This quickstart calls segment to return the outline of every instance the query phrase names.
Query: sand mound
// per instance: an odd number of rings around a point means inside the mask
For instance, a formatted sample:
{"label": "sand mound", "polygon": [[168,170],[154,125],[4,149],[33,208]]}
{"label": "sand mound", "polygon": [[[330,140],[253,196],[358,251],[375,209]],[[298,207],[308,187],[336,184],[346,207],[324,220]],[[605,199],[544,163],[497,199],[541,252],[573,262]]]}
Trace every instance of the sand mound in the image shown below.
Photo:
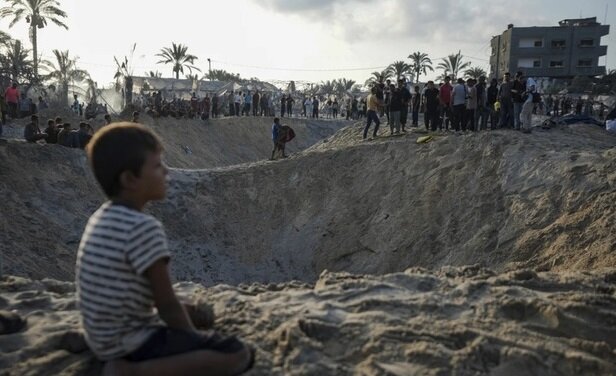
{"label": "sand mound", "polygon": [[[270,158],[273,147],[270,133],[274,118],[266,117],[237,117],[214,119],[208,121],[170,118],[152,118],[143,114],[140,119],[158,133],[165,147],[165,161],[170,167],[181,168],[209,168],[253,162]],[[298,118],[282,118],[281,123],[292,127],[296,133],[296,138],[287,145],[287,152],[293,154],[305,149],[334,134],[350,122],[343,120],[317,120]],[[30,119],[21,119],[4,128],[3,137],[8,138],[23,139],[23,129]],[[65,122],[69,122],[75,130],[82,120],[69,111],[58,113]],[[46,128],[46,118],[55,118],[56,112],[50,110],[40,114],[40,129]],[[100,117],[89,122],[96,130],[102,126],[103,121]]]}
{"label": "sand mound", "polygon": [[[616,373],[616,272],[566,273],[537,273],[525,270],[500,275],[478,267],[445,268],[433,273],[417,269],[376,277],[324,272],[314,286],[293,282],[266,285],[256,284],[234,287],[222,285],[207,289],[187,282],[176,286],[181,295],[194,299],[201,298],[213,305],[217,317],[215,329],[240,336],[257,348],[257,363],[250,375],[470,375],[595,375]],[[0,283],[0,309],[14,310],[28,321],[27,328],[20,333],[0,336],[0,374],[23,375],[97,375],[101,368],[80,338],[72,284],[50,280],[36,281],[6,276]]]}
{"label": "sand mound", "polygon": [[[415,144],[417,134],[365,143],[357,141],[361,126],[353,126],[341,132],[348,140],[331,147],[339,136],[284,161],[262,162],[208,170],[172,170],[169,199],[150,208],[166,225],[175,260],[174,271],[176,278],[206,283],[279,282],[294,279],[313,282],[323,270],[381,274],[418,266],[435,269],[446,265],[482,264],[500,272],[524,267],[540,270],[585,270],[616,266],[616,138],[595,126],[577,126],[526,135],[508,131],[484,132],[474,135],[440,136],[428,144]],[[39,278],[50,277],[71,281],[77,244],[88,216],[103,201],[80,151],[47,146],[10,143],[0,146],[0,182],[5,199],[0,203],[4,270],[10,274]]]}

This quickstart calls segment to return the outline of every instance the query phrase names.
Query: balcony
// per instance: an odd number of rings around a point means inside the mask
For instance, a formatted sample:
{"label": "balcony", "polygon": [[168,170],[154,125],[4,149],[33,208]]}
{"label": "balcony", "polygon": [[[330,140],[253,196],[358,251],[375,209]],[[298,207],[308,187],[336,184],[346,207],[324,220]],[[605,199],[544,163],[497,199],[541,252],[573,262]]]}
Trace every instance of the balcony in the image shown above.
{"label": "balcony", "polygon": [[573,70],[574,75],[593,76],[602,75],[606,73],[606,67],[604,66],[576,66]]}

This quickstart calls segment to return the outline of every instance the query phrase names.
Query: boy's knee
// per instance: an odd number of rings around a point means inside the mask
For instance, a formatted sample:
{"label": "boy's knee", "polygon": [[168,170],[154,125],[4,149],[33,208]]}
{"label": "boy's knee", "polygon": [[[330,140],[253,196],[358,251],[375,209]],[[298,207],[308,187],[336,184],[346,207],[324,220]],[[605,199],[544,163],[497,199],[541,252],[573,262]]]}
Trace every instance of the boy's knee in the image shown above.
{"label": "boy's knee", "polygon": [[233,354],[235,359],[234,363],[237,364],[236,371],[237,374],[240,374],[252,368],[254,363],[255,352],[253,348],[245,344],[244,344],[241,350]]}

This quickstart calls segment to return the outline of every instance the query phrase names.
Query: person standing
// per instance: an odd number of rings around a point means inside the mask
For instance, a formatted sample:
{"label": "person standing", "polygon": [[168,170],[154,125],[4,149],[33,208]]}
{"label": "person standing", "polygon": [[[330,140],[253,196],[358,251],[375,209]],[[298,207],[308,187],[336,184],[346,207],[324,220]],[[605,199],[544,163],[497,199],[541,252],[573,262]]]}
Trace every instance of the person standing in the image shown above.
{"label": "person standing", "polygon": [[312,117],[312,99],[309,97],[305,99],[304,103],[306,115],[307,119],[308,118]]}
{"label": "person standing", "polygon": [[425,108],[426,116],[425,115],[426,122],[425,126],[427,130],[436,131],[437,127],[439,123],[439,105],[440,101],[439,99],[440,91],[435,86],[433,81],[428,81],[427,86],[424,93],[424,104]]}
{"label": "person standing", "polygon": [[510,75],[507,71],[504,75],[503,81],[500,86],[498,94],[498,100],[500,103],[500,128],[511,128],[513,125],[513,112],[512,91],[513,85],[511,81]]}
{"label": "person standing", "polygon": [[217,93],[214,93],[211,100],[211,104],[212,110],[211,108],[212,118],[217,118],[218,116],[218,97]]}
{"label": "person standing", "polygon": [[334,100],[332,104],[332,108],[333,118],[336,119],[337,119],[339,108],[339,104],[336,97],[334,97]]}
{"label": "person standing", "polygon": [[288,157],[285,154],[285,148],[286,134],[284,134],[283,128],[281,124],[279,118],[274,118],[274,123],[272,127],[272,138],[274,146],[270,160],[274,160],[277,152],[282,152],[282,157],[284,158]]}
{"label": "person standing", "polygon": [[525,82],[525,87],[526,89],[525,94],[523,97],[525,100],[522,107],[521,114],[521,128],[522,132],[527,133],[531,133],[532,127],[532,113],[535,106],[535,102],[539,102],[534,97],[539,94],[536,93],[536,82],[532,78],[528,78]]}
{"label": "person standing", "polygon": [[466,107],[466,103],[467,91],[465,83],[463,79],[459,78],[456,85],[453,88],[451,95],[451,101],[453,108],[453,126],[456,132],[462,131],[466,131],[465,115]]}
{"label": "person standing", "polygon": [[449,128],[449,124],[452,119],[452,112],[451,95],[453,88],[450,82],[451,80],[449,76],[445,76],[445,83],[440,86],[439,91],[440,120],[440,128],[442,131],[442,124],[444,124],[446,132]]}
{"label": "person standing", "polygon": [[407,88],[405,79],[398,79],[398,88],[400,92],[402,104],[400,114],[400,121],[402,132],[407,132],[405,131],[408,115],[408,110],[411,99],[412,96],[410,92]]}
{"label": "person standing", "polygon": [[421,98],[420,87],[416,85],[414,88],[414,90],[411,101],[412,117],[412,126],[414,127],[418,127],[419,111],[420,111],[421,103]]}
{"label": "person standing", "polygon": [[284,117],[286,110],[286,103],[287,101],[286,96],[287,95],[283,94],[280,101],[281,107],[281,118]]}
{"label": "person standing", "polygon": [[477,130],[487,130],[487,123],[490,112],[488,107],[486,105],[487,101],[486,94],[486,78],[482,75],[475,86],[477,99],[477,108],[475,116],[475,122]]}
{"label": "person standing", "polygon": [[252,95],[250,91],[251,90],[248,90],[244,98],[244,109],[243,114],[244,112],[245,116],[250,116],[252,103]]}
{"label": "person standing", "polygon": [[471,78],[467,80],[467,91],[466,112],[465,119],[466,125],[463,127],[471,131],[477,131],[476,117],[477,103],[477,92],[475,86],[475,80]]}
{"label": "person standing", "polygon": [[312,110],[313,118],[319,119],[319,101],[316,95],[315,97],[314,95],[312,105]]}
{"label": "person standing", "polygon": [[379,109],[380,103],[377,97],[377,88],[372,86],[371,91],[366,101],[367,105],[367,114],[366,112],[367,122],[363,132],[363,140],[367,140],[367,134],[371,124],[374,120],[375,126],[373,133],[373,137],[377,137],[378,130],[380,125],[380,121],[377,112]]}
{"label": "person standing", "polygon": [[490,85],[487,89],[486,100],[486,107],[489,112],[490,116],[490,129],[495,130],[498,124],[499,118],[499,114],[495,107],[495,103],[497,102],[498,96],[498,90],[497,79],[493,78],[490,83]]}
{"label": "person standing", "polygon": [[525,80],[523,73],[524,72],[518,71],[515,78],[511,92],[513,97],[513,121],[515,130],[520,130],[520,115],[524,101],[525,103],[523,96],[526,91]]}
{"label": "person standing", "polygon": [[20,95],[19,91],[17,88],[17,83],[14,82],[11,86],[7,88],[4,94],[5,100],[8,107],[9,116],[11,117],[11,120],[17,119],[17,113]]}
{"label": "person standing", "polygon": [[241,91],[237,93],[236,93],[234,97],[234,115],[236,116],[240,116],[240,109],[242,98],[241,93],[242,95]]}
{"label": "person standing", "polygon": [[253,112],[253,116],[258,116],[260,103],[259,104],[260,99],[260,95],[258,90],[257,89],[253,95],[252,100]]}
{"label": "person standing", "polygon": [[387,88],[387,95],[389,98],[389,117],[390,135],[400,134],[401,123],[400,120],[400,114],[402,106],[402,97],[400,89],[395,87],[393,84],[390,84],[389,88]]}
{"label": "person standing", "polygon": [[290,93],[287,98],[286,106],[287,108],[287,113],[288,117],[292,117],[293,113],[293,106],[295,101],[294,100]]}
{"label": "person standing", "polygon": [[0,138],[2,135],[2,129],[3,125],[6,125],[6,116],[8,112],[8,106],[5,99],[4,93],[0,91],[0,112],[1,116],[0,121]]}

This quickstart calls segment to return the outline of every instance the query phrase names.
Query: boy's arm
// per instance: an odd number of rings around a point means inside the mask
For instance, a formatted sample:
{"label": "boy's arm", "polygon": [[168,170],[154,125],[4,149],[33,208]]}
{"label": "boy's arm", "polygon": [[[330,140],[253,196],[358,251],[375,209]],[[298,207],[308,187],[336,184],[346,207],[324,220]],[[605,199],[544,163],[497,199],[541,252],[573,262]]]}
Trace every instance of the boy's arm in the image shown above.
{"label": "boy's arm", "polygon": [[187,313],[182,305],[177,298],[172,286],[168,270],[167,259],[163,258],[153,263],[144,273],[150,284],[153,292],[154,300],[160,316],[170,328],[187,330],[191,331],[196,330]]}

